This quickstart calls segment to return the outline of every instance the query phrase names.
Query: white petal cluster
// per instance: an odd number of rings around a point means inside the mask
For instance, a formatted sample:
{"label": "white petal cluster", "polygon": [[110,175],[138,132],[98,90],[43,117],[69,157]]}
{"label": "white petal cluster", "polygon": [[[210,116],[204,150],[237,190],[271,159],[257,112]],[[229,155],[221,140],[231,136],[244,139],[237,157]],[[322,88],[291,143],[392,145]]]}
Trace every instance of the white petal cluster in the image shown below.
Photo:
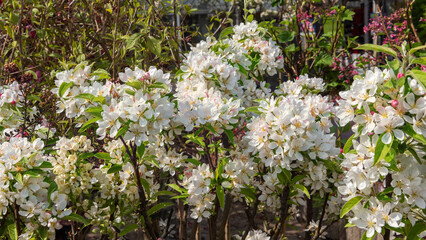
{"label": "white petal cluster", "polygon": [[[120,129],[126,124],[127,130],[123,138],[128,141],[134,141],[138,146],[145,141],[155,141],[158,134],[163,130],[169,127],[170,120],[174,114],[174,107],[167,95],[171,90],[170,74],[152,67],[146,72],[137,68],[134,71],[126,67],[124,74],[119,72],[120,80],[126,84],[115,83],[108,81],[105,84],[95,80],[96,76],[90,77],[90,68],[85,67],[84,70],[78,69],[58,73],[55,83],[58,88],[51,90],[61,98],[57,104],[59,108],[58,113],[65,111],[67,118],[77,118],[78,127],[93,118],[93,112],[95,114],[98,125],[96,132],[100,139],[104,138],[107,134],[111,137],[115,137]],[[60,97],[61,92],[59,90],[68,83],[73,83]]]}
{"label": "white petal cluster", "polygon": [[[344,159],[341,165],[344,170],[343,181],[338,189],[346,201],[356,196],[360,196],[364,198],[353,211],[350,221],[359,227],[367,230],[367,237],[373,236],[375,232],[380,233],[385,224],[395,228],[403,226],[402,219],[407,217],[414,225],[416,221],[415,212],[425,208],[426,188],[424,165],[416,160],[418,156],[422,157],[425,153],[417,144],[424,144],[423,140],[426,132],[426,100],[424,88],[415,79],[407,78],[408,85],[397,87],[397,79],[391,71],[375,69],[367,71],[365,77],[356,79],[348,91],[341,92],[337,114],[341,127],[352,121],[354,124],[351,129],[355,132],[353,142],[353,150],[344,153]],[[381,152],[377,150],[378,146],[387,148],[391,148],[388,153],[380,158]],[[385,200],[388,194],[382,193],[385,189],[391,194],[390,200]],[[385,180],[392,176],[390,186]]]}
{"label": "white petal cluster", "polygon": [[268,240],[271,238],[268,235],[260,230],[251,230],[248,234],[246,239],[249,240]]}
{"label": "white petal cluster", "polygon": [[[332,124],[331,119],[334,109],[332,104],[325,98],[312,92],[323,90],[324,85],[321,79],[310,79],[306,76],[302,76],[295,82],[287,82],[281,85],[277,91],[278,97],[272,97],[260,102],[259,110],[261,116],[253,117],[247,125],[248,131],[245,137],[249,142],[249,150],[260,158],[260,163],[269,170],[256,185],[261,192],[259,199],[272,209],[280,208],[279,194],[283,187],[278,178],[283,169],[291,171],[295,169],[303,169],[308,177],[303,180],[304,186],[310,186],[312,194],[317,191],[323,196],[325,192],[331,192],[331,187],[337,180],[337,173],[331,174],[325,166],[324,161],[334,160],[339,153],[339,149],[335,147],[335,137],[330,131]],[[304,204],[303,193],[301,190],[294,198],[299,204]]]}
{"label": "white petal cluster", "polygon": [[183,185],[187,190],[189,195],[187,199],[188,205],[192,206],[191,211],[191,218],[195,219],[199,222],[201,222],[203,218],[208,218],[211,214],[211,212],[214,206],[216,195],[211,193],[211,188],[212,180],[214,176],[207,164],[202,164],[196,168],[192,169],[192,171],[188,169],[183,180]]}
{"label": "white petal cluster", "polygon": [[9,207],[19,209],[18,213],[22,218],[27,230],[21,237],[32,236],[40,226],[47,227],[49,236],[54,236],[55,230],[62,227],[59,222],[59,219],[70,214],[72,212],[66,209],[66,195],[62,194],[52,194],[50,199],[54,201],[53,205],[49,205],[48,192],[50,184],[43,178],[51,176],[44,164],[48,163],[48,158],[44,156],[42,151],[44,144],[42,140],[36,138],[32,143],[25,138],[11,137],[8,142],[3,142],[0,147],[0,219],[8,212]]}
{"label": "white petal cluster", "polygon": [[231,129],[230,125],[237,123],[237,118],[242,107],[248,107],[253,105],[255,99],[270,97],[270,90],[266,87],[265,82],[259,83],[263,74],[275,75],[278,69],[283,68],[283,61],[279,47],[272,40],[266,41],[256,22],[234,26],[234,34],[232,39],[228,38],[223,40],[213,40],[209,38],[193,47],[186,57],[181,68],[180,79],[177,84],[176,95],[178,106],[178,112],[175,120],[184,125],[186,131],[190,131],[195,127],[207,124],[211,124],[216,130]]}

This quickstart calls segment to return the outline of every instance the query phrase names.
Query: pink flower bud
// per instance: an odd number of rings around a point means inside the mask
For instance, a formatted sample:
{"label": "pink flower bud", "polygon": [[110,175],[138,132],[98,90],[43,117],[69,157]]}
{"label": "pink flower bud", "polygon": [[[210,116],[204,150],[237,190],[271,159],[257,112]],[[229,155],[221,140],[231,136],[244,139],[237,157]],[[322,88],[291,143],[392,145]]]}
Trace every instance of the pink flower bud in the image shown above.
{"label": "pink flower bud", "polygon": [[17,102],[13,100],[11,103],[13,105],[17,104],[15,103]]}
{"label": "pink flower bud", "polygon": [[392,107],[396,108],[398,106],[399,102],[396,100],[392,100],[391,103]]}
{"label": "pink flower bud", "polygon": [[340,152],[342,155],[343,151],[343,148],[340,148]]}
{"label": "pink flower bud", "polygon": [[371,111],[370,114],[373,115],[376,113],[373,111]]}
{"label": "pink flower bud", "polygon": [[402,78],[404,75],[403,73],[398,73],[397,76],[398,79]]}

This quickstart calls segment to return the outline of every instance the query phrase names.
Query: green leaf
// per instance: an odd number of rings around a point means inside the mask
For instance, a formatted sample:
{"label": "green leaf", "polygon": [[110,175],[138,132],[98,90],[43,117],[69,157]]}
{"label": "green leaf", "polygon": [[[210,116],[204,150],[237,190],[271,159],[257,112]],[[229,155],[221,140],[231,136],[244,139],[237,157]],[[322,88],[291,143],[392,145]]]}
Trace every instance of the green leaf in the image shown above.
{"label": "green leaf", "polygon": [[168,186],[180,193],[183,193],[183,191],[178,185],[174,184],[168,184]]}
{"label": "green leaf", "polygon": [[392,135],[390,144],[385,144],[382,142],[382,138],[384,135],[383,133],[377,141],[375,149],[374,161],[374,165],[385,158],[391,148],[393,140],[393,135]]}
{"label": "green leaf", "polygon": [[141,145],[137,147],[137,155],[140,160],[144,155],[145,151],[145,146],[142,142]]}
{"label": "green leaf", "polygon": [[9,19],[11,24],[13,25],[17,25],[17,24],[19,21],[20,17],[19,15],[14,12],[16,11],[10,11]]}
{"label": "green leaf", "polygon": [[279,41],[285,43],[285,42],[289,42],[293,40],[295,35],[295,32],[291,31],[293,32],[286,31],[282,31],[278,34],[277,38]]}
{"label": "green leaf", "polygon": [[378,52],[382,52],[390,55],[396,58],[397,58],[397,52],[392,49],[391,48],[379,45],[371,44],[364,44],[354,49],[365,50],[370,50]]}
{"label": "green leaf", "polygon": [[216,190],[217,195],[220,205],[220,206],[223,210],[225,202],[225,197],[223,187],[221,185],[217,185]]}
{"label": "green leaf", "polygon": [[251,13],[247,18],[247,22],[252,22],[254,17]]}
{"label": "green leaf", "polygon": [[103,108],[99,106],[97,107],[90,107],[85,110],[87,113],[101,113],[103,110]]}
{"label": "green leaf", "polygon": [[422,49],[425,49],[426,47],[426,45],[422,45],[424,46],[421,46],[410,49],[408,53],[410,54],[408,55],[411,55],[418,51]]}
{"label": "green leaf", "polygon": [[353,144],[353,140],[356,134],[353,134],[346,142],[343,148],[343,153],[347,153],[349,151]]}
{"label": "green leaf", "polygon": [[191,158],[186,158],[188,159],[184,159],[184,161],[191,163],[197,166],[201,165],[201,162],[195,159]]}
{"label": "green leaf", "polygon": [[221,31],[219,38],[220,39],[222,39],[228,36],[229,35],[234,33],[233,27],[229,27],[225,28],[225,29]]}
{"label": "green leaf", "polygon": [[94,156],[99,159],[109,160],[113,159],[110,157],[110,154],[105,152],[99,152],[94,155]]}
{"label": "green leaf", "polygon": [[121,127],[117,133],[115,137],[116,138],[118,138],[123,135],[127,132],[129,127],[126,125],[125,125]]}
{"label": "green leaf", "polygon": [[82,133],[89,128],[92,124],[101,119],[102,118],[94,117],[96,118],[92,118],[85,122],[78,131],[80,133]]}
{"label": "green leaf", "polygon": [[121,230],[118,236],[118,237],[122,237],[127,234],[137,229],[139,229],[139,225],[137,224],[130,224],[128,225]]}
{"label": "green leaf", "polygon": [[237,65],[239,69],[239,70],[243,75],[248,76],[248,73],[244,66],[240,65],[242,64],[237,63]]}
{"label": "green leaf", "polygon": [[422,143],[422,144],[426,144],[426,138],[422,135],[416,133],[411,125],[407,124],[406,123],[403,127],[404,134],[405,133],[409,135],[409,136]]}
{"label": "green leaf", "polygon": [[126,40],[126,50],[129,50],[133,48],[139,40],[141,38],[142,34],[140,33],[136,33],[132,35]]}
{"label": "green leaf", "polygon": [[78,159],[82,160],[86,160],[85,159],[93,157],[95,154],[90,152],[91,153],[84,153],[80,155],[79,155]]}
{"label": "green leaf", "polygon": [[418,156],[417,152],[412,148],[410,148],[406,149],[413,155],[418,162],[419,164],[423,164],[423,163],[422,159]]}
{"label": "green leaf", "polygon": [[226,129],[224,129],[224,131],[227,136],[230,143],[233,144],[234,142],[234,135],[233,131]]}
{"label": "green leaf", "polygon": [[48,190],[48,200],[50,203],[51,199],[51,197],[50,199],[52,193],[58,190],[58,184],[57,186],[56,182],[51,182],[49,187]]}
{"label": "green leaf", "polygon": [[100,80],[101,79],[110,79],[110,75],[109,72],[105,71],[107,70],[102,69],[98,69],[96,70],[89,75],[94,76],[98,76]]}
{"label": "green leaf", "polygon": [[407,239],[418,239],[418,235],[424,231],[426,231],[426,223],[423,221],[417,221],[415,225],[409,230],[408,234]]}
{"label": "green leaf", "polygon": [[62,218],[63,220],[67,220],[70,221],[83,223],[85,226],[89,224],[89,223],[86,219],[79,215],[74,213],[71,213],[71,214]]}
{"label": "green leaf", "polygon": [[146,179],[142,178],[140,178],[141,183],[143,186],[144,190],[147,194],[148,198],[150,198],[150,194],[151,192],[150,193],[151,188],[150,190],[150,185]]}
{"label": "green leaf", "polygon": [[132,87],[138,90],[142,88],[142,84],[140,80],[135,80],[133,81],[127,81],[126,84],[127,85]]}
{"label": "green leaf", "polygon": [[97,96],[91,100],[94,102],[98,102],[102,104],[105,104],[106,102],[105,97],[101,96]]}
{"label": "green leaf", "polygon": [[118,172],[122,170],[122,166],[123,165],[115,164],[113,165],[108,169],[107,174],[110,174]]}
{"label": "green leaf", "polygon": [[414,64],[426,65],[426,57],[420,57],[422,58],[417,58],[413,59],[411,63]]}
{"label": "green leaf", "polygon": [[355,12],[352,11],[348,9],[346,9],[342,14],[342,21],[344,21],[348,20],[349,21],[353,21],[353,15],[355,15]]}
{"label": "green leaf", "polygon": [[425,89],[426,87],[426,73],[420,70],[412,69],[414,70],[411,70],[407,73],[409,74],[415,79],[422,84]]}
{"label": "green leaf", "polygon": [[37,167],[40,168],[44,168],[42,169],[47,168],[53,168],[53,166],[50,162],[46,161],[45,161],[39,166]]}
{"label": "green leaf", "polygon": [[165,191],[159,191],[154,194],[154,196],[173,196],[176,194],[174,193],[173,192],[164,190]]}
{"label": "green leaf", "polygon": [[346,228],[351,227],[355,227],[356,225],[352,223],[347,223],[344,227]]}
{"label": "green leaf", "polygon": [[258,108],[259,107],[249,107],[245,109],[244,112],[251,112],[255,113],[259,115],[263,114],[262,113]]}
{"label": "green leaf", "polygon": [[160,203],[154,206],[150,209],[147,211],[147,215],[150,216],[155,213],[164,208],[174,205],[174,203],[170,202],[164,202]]}
{"label": "green leaf", "polygon": [[73,98],[78,98],[85,99],[89,101],[92,101],[95,97],[94,95],[87,93],[82,93],[78,95]]}
{"label": "green leaf", "polygon": [[306,175],[297,175],[294,177],[293,178],[290,183],[293,184],[297,183],[298,182],[306,177]]}
{"label": "green leaf", "polygon": [[291,174],[289,170],[285,169],[281,169],[282,171],[278,174],[277,175],[277,176],[279,180],[282,184],[286,184],[290,182],[291,180]]}
{"label": "green leaf", "polygon": [[17,173],[17,174],[13,176],[17,182],[20,182],[18,183],[23,184],[23,178],[21,173]]}
{"label": "green leaf", "polygon": [[59,97],[62,97],[66,90],[74,85],[74,83],[72,82],[68,82],[70,83],[63,82],[59,88],[58,93]]}
{"label": "green leaf", "polygon": [[168,88],[166,84],[164,83],[159,82],[155,82],[151,84],[147,87],[150,89],[154,88],[158,88],[168,90]]}
{"label": "green leaf", "polygon": [[157,39],[152,36],[148,36],[147,42],[147,46],[150,51],[156,55],[159,56],[161,55],[161,42],[163,42],[159,39]]}
{"label": "green leaf", "polygon": [[243,194],[252,201],[253,201],[257,198],[255,193],[253,189],[249,188],[241,188],[241,193]]}
{"label": "green leaf", "polygon": [[10,239],[12,240],[16,240],[18,239],[18,235],[16,227],[16,225],[13,221],[13,223],[9,224],[7,227],[9,234]]}
{"label": "green leaf", "polygon": [[360,202],[363,198],[362,196],[357,196],[351,199],[347,202],[344,205],[341,210],[340,214],[340,218],[344,218],[342,217],[347,214],[352,208]]}
{"label": "green leaf", "polygon": [[308,189],[304,186],[300,184],[294,184],[293,186],[299,189],[304,193],[305,193],[305,194],[310,200],[310,195]]}

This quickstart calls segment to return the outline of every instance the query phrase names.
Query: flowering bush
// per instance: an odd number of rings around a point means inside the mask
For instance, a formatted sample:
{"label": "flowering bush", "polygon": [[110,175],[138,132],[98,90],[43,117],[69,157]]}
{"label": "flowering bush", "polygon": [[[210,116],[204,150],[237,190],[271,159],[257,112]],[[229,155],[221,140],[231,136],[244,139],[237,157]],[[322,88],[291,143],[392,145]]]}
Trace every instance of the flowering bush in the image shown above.
{"label": "flowering bush", "polygon": [[[127,68],[112,80],[104,69],[92,70],[86,61],[56,74],[55,86],[51,91],[56,97],[56,113],[65,116],[69,129],[60,137],[46,120],[28,127],[27,123],[42,114],[28,104],[28,96],[21,85],[16,82],[0,88],[1,127],[2,137],[0,148],[0,212],[3,235],[7,230],[10,239],[55,238],[58,229],[69,225],[72,239],[84,238],[90,231],[99,231],[103,239],[120,237],[141,228],[149,239],[168,238],[195,238],[202,222],[207,220],[210,239],[225,239],[225,230],[234,204],[244,207],[248,224],[240,234],[242,239],[279,239],[286,236],[286,227],[291,218],[304,218],[307,239],[319,239],[340,218],[347,215],[350,224],[367,230],[366,237],[371,237],[376,233],[390,234],[382,229],[390,229],[404,236],[417,237],[424,228],[425,188],[423,164],[425,137],[425,104],[424,73],[414,67],[422,61],[413,57],[417,48],[406,52],[404,44],[401,54],[406,58],[389,63],[388,70],[374,70],[355,80],[351,88],[341,93],[337,105],[323,93],[326,84],[323,79],[302,75],[271,90],[264,79],[276,75],[284,66],[283,50],[268,35],[267,29],[260,26],[253,20],[224,31],[219,39],[208,38],[192,47],[173,76],[153,66],[145,70]],[[341,150],[341,132],[352,123],[353,134]],[[256,216],[261,216],[267,223],[262,231],[257,228]],[[177,236],[171,229],[172,221],[177,222]],[[385,51],[397,57],[392,49],[380,47]],[[321,210],[313,215],[313,209],[317,204]]]}
{"label": "flowering bush", "polygon": [[[419,70],[409,70],[412,62],[407,64],[406,59],[401,60],[396,59],[391,67],[383,71],[376,69],[368,71],[364,77],[356,80],[348,91],[341,92],[337,114],[341,126],[353,121],[352,129],[355,133],[347,142],[343,150],[343,159],[342,166],[344,170],[343,185],[339,187],[339,191],[343,196],[346,203],[341,213],[341,217],[352,210],[348,220],[351,224],[366,230],[366,237],[372,237],[377,233],[381,234],[383,228],[390,229],[400,234],[413,237],[422,231],[416,232],[415,228],[423,228],[426,217],[424,214],[426,194],[424,170],[424,162],[426,140],[425,109],[425,97],[424,78],[417,76],[423,73]],[[408,54],[403,44],[400,55],[409,56],[414,53],[416,49],[412,49]]]}

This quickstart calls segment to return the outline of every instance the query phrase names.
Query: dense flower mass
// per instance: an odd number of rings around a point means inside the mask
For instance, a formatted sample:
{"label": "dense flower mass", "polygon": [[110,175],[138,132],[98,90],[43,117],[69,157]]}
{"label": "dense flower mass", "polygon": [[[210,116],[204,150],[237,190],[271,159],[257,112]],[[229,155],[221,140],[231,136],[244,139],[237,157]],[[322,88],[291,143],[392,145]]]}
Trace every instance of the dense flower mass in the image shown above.
{"label": "dense flower mass", "polygon": [[[395,228],[401,227],[409,223],[401,221],[406,217],[413,226],[418,221],[425,207],[426,194],[425,169],[421,159],[426,154],[420,146],[426,143],[425,136],[426,99],[424,90],[417,80],[407,76],[396,77],[392,70],[384,71],[376,69],[366,73],[365,77],[355,80],[349,91],[341,92],[337,114],[341,125],[345,125],[351,121],[355,122],[352,129],[355,133],[347,144],[353,144],[353,150],[345,151],[342,166],[345,169],[343,183],[339,188],[340,193],[345,196],[344,200],[349,200],[359,196],[363,199],[355,207],[349,221],[361,228],[367,230],[367,237],[371,237],[376,233],[380,233],[386,225]],[[400,85],[400,79],[406,80],[408,84]]]}
{"label": "dense flower mass", "polygon": [[[335,146],[335,135],[329,131],[332,126],[331,117],[334,111],[334,107],[326,98],[314,93],[323,90],[324,85],[321,79],[302,76],[294,82],[290,81],[280,85],[275,92],[277,96],[261,101],[259,106],[260,116],[253,118],[247,125],[248,131],[246,136],[252,153],[259,157],[261,165],[267,168],[260,182],[256,183],[261,193],[259,198],[265,205],[274,209],[281,206],[280,196],[281,190],[286,184],[281,179],[283,171],[289,173],[295,169],[305,169],[299,172],[303,185],[310,188],[309,193],[319,192],[322,197],[326,191],[330,193],[337,179],[337,173],[326,167],[328,163],[334,162],[340,150]],[[304,204],[302,190],[293,197],[296,203]]]}
{"label": "dense flower mass", "polygon": [[[365,237],[372,237],[376,234],[388,235],[390,229],[398,234],[423,237],[422,229],[426,218],[425,146],[426,142],[426,97],[422,72],[414,67],[416,60],[401,47],[401,56],[409,56],[410,62],[395,59],[386,70],[372,69],[355,78],[351,86],[334,99],[324,93],[328,85],[321,79],[306,74],[279,84],[272,90],[266,82],[283,68],[283,53],[266,29],[251,20],[226,30],[219,39],[209,38],[193,47],[184,57],[180,68],[173,75],[155,67],[146,70],[125,68],[115,80],[103,69],[92,70],[85,62],[56,74],[55,87],[51,91],[57,98],[55,114],[64,120],[59,122],[61,137],[37,109],[30,106],[27,94],[17,82],[0,87],[0,219],[9,232],[16,233],[11,239],[54,239],[59,229],[71,224],[73,238],[83,232],[98,231],[104,239],[118,239],[135,230],[142,229],[149,239],[167,238],[184,240],[183,233],[195,236],[203,221],[207,221],[212,240],[224,233],[234,206],[242,207],[248,219],[248,226],[241,234],[243,239],[279,239],[284,238],[289,219],[305,221],[305,238],[320,239],[330,227],[346,214],[349,224],[365,230]],[[265,222],[263,231],[258,230],[258,216]],[[347,141],[342,136],[351,130],[353,134]],[[310,17],[302,12],[298,17],[305,20]],[[334,9],[329,15],[338,14]]]}

